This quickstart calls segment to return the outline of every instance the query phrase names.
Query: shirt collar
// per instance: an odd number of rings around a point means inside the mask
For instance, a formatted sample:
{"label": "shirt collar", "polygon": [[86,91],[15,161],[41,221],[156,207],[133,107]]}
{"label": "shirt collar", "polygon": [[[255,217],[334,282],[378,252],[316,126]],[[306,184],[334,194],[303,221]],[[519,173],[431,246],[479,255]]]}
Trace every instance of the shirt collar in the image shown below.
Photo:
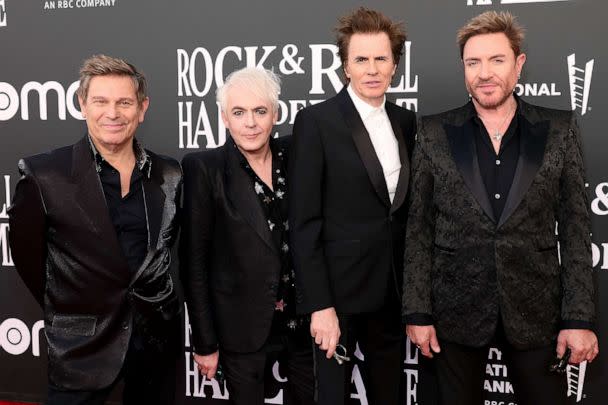
{"label": "shirt collar", "polygon": [[[135,155],[137,168],[147,177],[150,178],[151,168],[151,160],[148,154],[135,137],[133,140],[133,147]],[[87,137],[95,163],[97,173],[101,172],[102,168],[102,164],[105,160],[101,154],[96,148],[89,134]]]}
{"label": "shirt collar", "polygon": [[[269,143],[270,148],[273,161],[278,158],[282,161],[285,153],[284,148],[278,148],[276,140],[273,136],[270,136]],[[232,137],[228,137],[228,141],[237,154],[240,163],[243,168],[248,168],[249,164],[246,158],[240,150]]]}
{"label": "shirt collar", "polygon": [[381,112],[385,112],[386,95],[383,98],[382,104],[378,107],[374,107],[363,100],[357,95],[352,87],[352,83],[350,83],[347,88],[347,90],[362,120],[366,120],[371,114],[377,111]]}
{"label": "shirt collar", "polygon": [[[473,121],[476,125],[483,125],[476,110],[472,100],[468,103],[470,106],[470,114],[471,114],[469,119]],[[514,119],[519,119],[522,114],[522,106],[519,97],[516,95],[514,95],[516,103],[515,113],[514,115]]]}

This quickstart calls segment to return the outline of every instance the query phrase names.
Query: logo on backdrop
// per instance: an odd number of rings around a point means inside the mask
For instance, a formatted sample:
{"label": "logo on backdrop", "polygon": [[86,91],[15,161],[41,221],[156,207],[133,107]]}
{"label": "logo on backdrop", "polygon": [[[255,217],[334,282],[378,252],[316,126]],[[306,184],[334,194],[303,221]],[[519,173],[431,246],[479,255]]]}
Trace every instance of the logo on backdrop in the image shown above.
{"label": "logo on backdrop", "polygon": [[36,321],[30,330],[26,323],[19,319],[15,318],[9,318],[0,323],[0,348],[12,355],[19,355],[23,354],[31,348],[32,355],[36,357],[40,357],[40,334],[44,326],[43,320]]}
{"label": "logo on backdrop", "polygon": [[44,1],[43,10],[53,10],[89,8],[111,7],[115,7],[116,0],[47,0],[49,1]]}
{"label": "logo on backdrop", "polygon": [[601,216],[608,215],[608,182],[604,182],[598,184],[595,189],[595,198],[592,199],[591,204],[591,209],[594,214]]}
{"label": "logo on backdrop", "polygon": [[467,0],[467,6],[480,5],[492,5],[493,3],[498,4],[513,4],[534,3],[545,3],[558,2],[571,1],[569,0]]}
{"label": "logo on backdrop", "polygon": [[556,83],[517,83],[515,87],[515,93],[519,96],[561,96],[561,92],[557,88]]}
{"label": "logo on backdrop", "polygon": [[567,382],[567,396],[569,397],[574,396],[577,402],[581,401],[583,397],[583,393],[584,381],[587,363],[587,360],[577,365],[568,365],[566,370]]}
{"label": "logo on backdrop", "polygon": [[7,20],[5,4],[5,0],[0,0],[0,27],[2,27],[7,26]]}
{"label": "logo on backdrop", "polygon": [[10,175],[3,175],[4,183],[4,202],[0,206],[0,220],[3,220],[0,223],[0,252],[2,257],[1,266],[6,267],[10,267],[14,266],[9,246],[8,239],[9,223],[4,221],[8,221],[8,215],[7,211],[11,200]]}
{"label": "logo on backdrop", "polygon": [[417,388],[419,380],[419,372],[418,368],[419,362],[419,351],[415,345],[411,343],[410,337],[407,337],[405,357],[404,362],[405,384],[405,390],[406,398],[405,405],[420,405],[417,401]]}
{"label": "logo on backdrop", "polygon": [[66,120],[66,113],[69,113],[72,118],[82,120],[83,118],[79,110],[78,103],[75,95],[79,85],[79,81],[72,82],[66,90],[62,84],[56,81],[49,81],[42,83],[35,81],[30,81],[25,83],[19,91],[12,85],[6,82],[0,82],[0,121],[6,121],[11,119],[20,111],[21,120],[30,120],[30,100],[34,104],[37,98],[38,102],[37,116],[41,120],[48,120],[48,102],[50,101],[52,106],[56,104],[57,117],[61,120]]}
{"label": "logo on backdrop", "polygon": [[498,348],[490,347],[488,351],[488,355],[486,367],[486,378],[484,381],[484,390],[489,393],[498,394],[514,394],[513,384],[507,379],[508,375],[507,367],[502,358],[502,353]]}
{"label": "logo on backdrop", "polygon": [[598,268],[604,270],[608,270],[608,243],[598,243],[592,242],[591,246],[592,248],[592,262],[593,268]]}
{"label": "logo on backdrop", "polygon": [[[279,116],[277,126],[293,124],[295,116],[300,109],[323,101],[340,90],[344,86],[338,74],[341,68],[336,46],[332,44],[310,44],[304,49],[293,44],[281,46],[226,46],[214,55],[204,47],[198,47],[190,51],[185,49],[177,49],[177,83],[178,143],[180,149],[216,148],[224,144],[226,137],[226,130],[221,119],[221,111],[214,99],[214,90],[223,84],[225,77],[232,71],[246,66],[273,69],[281,75],[283,80],[282,98],[279,102]],[[408,41],[405,45],[403,60],[403,69],[396,73],[393,81],[396,85],[388,89],[388,93],[397,94],[396,103],[414,111],[418,111],[418,99],[410,94],[418,92],[418,75],[413,75],[411,69],[411,52],[412,44]],[[292,78],[306,81],[305,86],[310,97],[306,99],[289,99],[286,95],[292,87]],[[210,117],[215,117],[218,127],[212,128]]]}
{"label": "logo on backdrop", "polygon": [[588,103],[592,74],[594,63],[594,59],[587,61],[584,66],[576,64],[575,54],[572,54],[567,57],[568,71],[570,87],[571,108],[574,110],[578,108],[582,116],[589,110]]}

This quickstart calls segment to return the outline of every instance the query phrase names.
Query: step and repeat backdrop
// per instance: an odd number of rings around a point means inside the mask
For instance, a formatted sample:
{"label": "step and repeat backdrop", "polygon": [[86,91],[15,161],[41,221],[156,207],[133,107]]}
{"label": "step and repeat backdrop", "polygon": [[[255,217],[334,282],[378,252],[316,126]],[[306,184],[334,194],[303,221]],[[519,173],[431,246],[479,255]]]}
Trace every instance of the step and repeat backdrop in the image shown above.
{"label": "step and repeat backdrop", "polygon": [[[0,0],[0,399],[43,401],[46,393],[46,346],[41,312],[15,272],[8,243],[8,208],[18,176],[16,165],[18,158],[75,142],[86,132],[75,95],[78,67],[85,58],[97,52],[122,57],[141,68],[149,78],[151,107],[137,134],[147,148],[179,159],[189,151],[221,146],[228,135],[221,121],[214,94],[230,71],[246,66],[263,66],[279,73],[283,81],[276,136],[290,133],[297,110],[335,95],[342,86],[332,29],[338,16],[360,5],[372,6],[407,25],[408,42],[387,97],[419,114],[435,113],[464,104],[468,100],[454,33],[469,17],[488,10],[510,10],[527,29],[527,62],[516,92],[527,101],[551,107],[577,110],[583,133],[590,207],[593,213],[593,271],[598,284],[598,331],[602,350],[608,350],[608,179],[606,119],[608,112],[608,49],[603,43],[608,34],[608,4],[599,0],[379,0],[367,3],[352,1],[257,1],[235,0],[218,1],[36,0]],[[184,349],[177,380],[178,404],[226,404],[230,395],[225,386],[199,376],[191,359],[188,317],[184,318]],[[568,368],[568,395],[574,404],[604,405],[608,389],[608,357],[601,354],[598,360],[589,366]],[[403,371],[407,405],[436,404],[434,381],[430,366],[408,341]],[[489,350],[484,386],[487,396],[484,405],[516,405],[508,370],[499,347]],[[267,404],[290,404],[280,363],[268,369]],[[360,365],[365,356],[358,351],[352,379],[352,404],[367,404]]]}

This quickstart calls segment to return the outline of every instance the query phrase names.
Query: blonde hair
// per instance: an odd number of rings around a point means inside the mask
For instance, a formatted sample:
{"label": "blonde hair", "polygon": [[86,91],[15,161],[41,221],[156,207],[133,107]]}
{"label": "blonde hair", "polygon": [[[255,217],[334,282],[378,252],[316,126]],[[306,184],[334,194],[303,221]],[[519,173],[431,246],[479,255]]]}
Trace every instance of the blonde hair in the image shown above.
{"label": "blonde hair", "polygon": [[273,112],[277,112],[279,107],[280,79],[277,74],[267,69],[251,67],[248,67],[232,72],[226,79],[223,85],[216,90],[216,99],[220,106],[222,111],[226,111],[227,105],[227,95],[230,88],[237,86],[241,86],[251,91],[257,96],[264,100],[268,101],[272,106]]}

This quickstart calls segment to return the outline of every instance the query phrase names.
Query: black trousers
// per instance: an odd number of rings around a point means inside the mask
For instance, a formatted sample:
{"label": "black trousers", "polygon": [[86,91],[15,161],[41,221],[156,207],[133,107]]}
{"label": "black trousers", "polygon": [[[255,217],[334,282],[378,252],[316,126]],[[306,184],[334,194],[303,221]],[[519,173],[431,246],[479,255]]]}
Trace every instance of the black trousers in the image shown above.
{"label": "black trousers", "polygon": [[351,377],[355,359],[354,355],[357,341],[364,356],[361,373],[365,385],[368,405],[389,405],[402,403],[402,382],[404,354],[405,335],[401,325],[400,304],[395,293],[391,287],[391,295],[381,309],[372,313],[356,314],[338,314],[341,332],[340,343],[345,346],[351,361],[339,365],[334,358],[326,359],[326,352],[321,350],[313,341],[315,348],[315,365],[318,401],[319,405],[344,405],[349,403],[351,390]]}
{"label": "black trousers", "polygon": [[[516,350],[507,343],[501,323],[499,323],[496,334],[490,345],[496,345],[501,349],[518,405],[561,405],[571,403],[566,396],[567,385],[565,374],[556,374],[548,371],[549,365],[555,357],[555,345],[524,351]],[[450,405],[472,405],[483,404],[484,393],[483,386],[486,375],[486,366],[489,346],[478,348],[473,348],[440,340],[441,352],[435,355],[434,360],[440,397],[439,404]]]}
{"label": "black trousers", "polygon": [[[167,347],[164,351],[150,350],[143,342],[143,337],[135,332],[131,338],[123,366],[117,378],[110,386],[98,390],[88,391],[66,390],[49,384],[46,405],[100,405],[104,404],[118,383],[122,380],[124,384],[122,396],[122,403],[126,405],[170,405],[175,403],[177,363],[178,359],[177,352],[174,347]],[[171,327],[179,328],[179,316],[175,321],[171,321]],[[179,336],[179,329],[175,329],[177,336]]]}
{"label": "black trousers", "polygon": [[230,396],[230,403],[237,405],[263,405],[265,396],[264,387],[264,377],[277,359],[285,366],[286,376],[288,380],[287,386],[288,396],[292,399],[291,404],[300,405],[314,405],[313,392],[314,384],[311,339],[308,327],[303,326],[294,333],[271,333],[267,341],[261,349],[252,353],[240,353],[227,351],[220,348],[220,363],[225,376]]}

